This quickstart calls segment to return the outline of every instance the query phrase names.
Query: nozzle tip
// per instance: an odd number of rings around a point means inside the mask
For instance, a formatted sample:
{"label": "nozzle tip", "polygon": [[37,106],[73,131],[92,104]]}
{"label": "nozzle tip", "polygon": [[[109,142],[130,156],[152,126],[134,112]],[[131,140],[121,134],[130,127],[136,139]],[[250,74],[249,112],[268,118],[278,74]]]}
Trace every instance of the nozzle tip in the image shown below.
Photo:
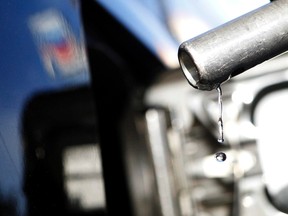
{"label": "nozzle tip", "polygon": [[197,67],[196,66],[194,63],[192,56],[185,50],[185,48],[183,49],[180,47],[178,54],[179,63],[187,81],[195,88],[198,89],[198,83],[200,79]]}

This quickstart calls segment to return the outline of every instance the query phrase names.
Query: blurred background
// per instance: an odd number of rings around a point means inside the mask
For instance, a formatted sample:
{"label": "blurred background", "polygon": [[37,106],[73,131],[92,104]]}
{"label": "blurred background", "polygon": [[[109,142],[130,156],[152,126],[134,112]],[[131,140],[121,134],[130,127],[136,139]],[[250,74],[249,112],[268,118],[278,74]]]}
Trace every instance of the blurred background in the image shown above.
{"label": "blurred background", "polygon": [[[288,177],[285,170],[287,146],[286,141],[288,69],[287,53],[255,67],[222,85],[224,113],[223,112],[225,142],[221,144],[217,142],[218,131],[217,122],[219,112],[216,91],[202,92],[191,87],[185,79],[179,66],[177,55],[179,45],[184,41],[206,32],[248,12],[270,3],[268,0],[180,0],[176,1],[168,0],[51,0],[31,1],[25,4],[14,0],[9,0],[0,5],[0,69],[1,73],[0,88],[0,215],[41,216],[56,214],[65,215],[202,216],[287,215]],[[227,161],[220,163],[216,161],[214,155],[218,151],[226,152]]]}

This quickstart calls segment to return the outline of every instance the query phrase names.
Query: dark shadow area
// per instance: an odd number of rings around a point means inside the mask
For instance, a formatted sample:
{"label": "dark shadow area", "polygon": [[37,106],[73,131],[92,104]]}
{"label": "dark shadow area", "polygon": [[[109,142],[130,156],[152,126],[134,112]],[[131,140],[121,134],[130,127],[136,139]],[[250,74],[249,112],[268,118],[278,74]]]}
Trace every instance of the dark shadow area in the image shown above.
{"label": "dark shadow area", "polygon": [[30,99],[24,110],[23,117],[23,135],[25,146],[25,169],[24,190],[26,194],[28,202],[28,216],[52,215],[56,214],[63,215],[105,215],[105,198],[103,197],[104,191],[99,187],[103,187],[101,161],[96,122],[95,107],[90,87],[85,86],[78,88],[64,91],[39,94]]}
{"label": "dark shadow area", "polygon": [[14,197],[13,196],[7,197],[8,196],[3,196],[0,190],[0,215],[3,216],[16,216],[17,214],[16,207],[15,209],[16,203],[16,201]]}

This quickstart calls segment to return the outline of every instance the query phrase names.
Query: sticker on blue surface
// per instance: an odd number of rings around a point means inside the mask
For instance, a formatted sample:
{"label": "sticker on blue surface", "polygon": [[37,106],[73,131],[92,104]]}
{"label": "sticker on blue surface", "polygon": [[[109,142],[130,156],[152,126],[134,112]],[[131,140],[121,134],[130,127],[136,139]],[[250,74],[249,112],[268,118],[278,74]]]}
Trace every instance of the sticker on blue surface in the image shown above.
{"label": "sticker on blue surface", "polygon": [[33,15],[29,20],[29,26],[33,34],[46,70],[52,77],[63,76],[71,76],[88,70],[88,65],[86,56],[85,47],[82,41],[78,40],[67,22],[59,11],[53,10],[49,10]]}

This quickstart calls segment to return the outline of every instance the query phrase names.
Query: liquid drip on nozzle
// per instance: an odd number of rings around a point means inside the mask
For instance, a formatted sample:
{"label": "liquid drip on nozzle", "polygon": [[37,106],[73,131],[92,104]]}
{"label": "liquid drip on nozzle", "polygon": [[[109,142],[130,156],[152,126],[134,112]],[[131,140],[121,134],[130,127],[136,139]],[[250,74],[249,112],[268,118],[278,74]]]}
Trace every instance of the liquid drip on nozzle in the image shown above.
{"label": "liquid drip on nozzle", "polygon": [[220,86],[220,84],[217,88],[218,94],[218,101],[219,111],[218,126],[219,134],[218,141],[219,143],[223,143],[224,141],[223,123],[223,115],[222,98],[222,90]]}
{"label": "liquid drip on nozzle", "polygon": [[[218,98],[219,114],[218,123],[217,121],[219,133],[218,141],[219,143],[223,143],[224,141],[223,122],[223,113],[222,96],[222,90],[220,86],[220,84],[216,89],[218,92]],[[227,157],[225,153],[223,152],[217,152],[215,155],[216,160],[219,162],[223,162],[225,161]]]}

